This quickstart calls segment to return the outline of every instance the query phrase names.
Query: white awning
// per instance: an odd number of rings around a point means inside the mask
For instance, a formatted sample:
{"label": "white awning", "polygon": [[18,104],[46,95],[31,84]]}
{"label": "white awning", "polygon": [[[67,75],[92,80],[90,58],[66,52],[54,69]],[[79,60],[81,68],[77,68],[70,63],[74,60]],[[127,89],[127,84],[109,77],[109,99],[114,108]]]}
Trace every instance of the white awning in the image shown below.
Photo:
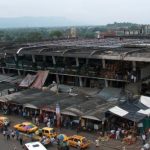
{"label": "white awning", "polygon": [[31,108],[33,109],[37,109],[39,108],[31,104],[24,104],[23,107]]}
{"label": "white awning", "polygon": [[89,120],[93,120],[102,121],[96,117],[92,116],[84,115],[86,116],[82,116],[82,118],[89,119]]}
{"label": "white awning", "polygon": [[149,116],[150,114],[150,109],[145,110],[141,109],[137,112],[143,114],[144,114]]}
{"label": "white awning", "polygon": [[150,108],[150,97],[145,96],[141,96],[140,98],[140,102],[146,106]]}
{"label": "white awning", "polygon": [[64,115],[72,116],[76,117],[77,115],[75,113],[67,111],[64,111],[60,113]]}
{"label": "white awning", "polygon": [[111,112],[117,115],[122,117],[128,114],[129,113],[125,110],[117,106],[114,107],[108,110]]}

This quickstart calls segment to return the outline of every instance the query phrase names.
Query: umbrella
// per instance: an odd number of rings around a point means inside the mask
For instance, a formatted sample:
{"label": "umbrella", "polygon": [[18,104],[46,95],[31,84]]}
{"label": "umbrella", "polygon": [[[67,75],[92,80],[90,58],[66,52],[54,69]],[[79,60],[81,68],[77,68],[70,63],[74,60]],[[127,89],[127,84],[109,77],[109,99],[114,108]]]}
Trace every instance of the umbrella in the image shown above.
{"label": "umbrella", "polygon": [[57,136],[57,140],[58,139],[61,141],[65,141],[69,138],[64,134],[60,134]]}

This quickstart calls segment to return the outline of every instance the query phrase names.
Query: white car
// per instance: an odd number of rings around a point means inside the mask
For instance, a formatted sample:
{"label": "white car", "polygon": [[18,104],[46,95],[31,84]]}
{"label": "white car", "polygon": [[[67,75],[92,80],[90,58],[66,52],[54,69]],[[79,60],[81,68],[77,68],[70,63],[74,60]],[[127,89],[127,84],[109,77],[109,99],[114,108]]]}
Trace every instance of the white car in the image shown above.
{"label": "white car", "polygon": [[48,150],[39,142],[29,142],[31,143],[26,143],[25,146],[26,150]]}

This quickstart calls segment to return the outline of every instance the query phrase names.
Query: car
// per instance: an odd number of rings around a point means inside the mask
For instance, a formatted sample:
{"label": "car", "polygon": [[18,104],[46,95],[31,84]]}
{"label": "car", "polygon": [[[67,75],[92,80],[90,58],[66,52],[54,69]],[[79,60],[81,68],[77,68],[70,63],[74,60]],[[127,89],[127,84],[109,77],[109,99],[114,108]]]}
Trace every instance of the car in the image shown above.
{"label": "car", "polygon": [[69,137],[68,138],[68,142],[70,146],[75,147],[79,149],[85,149],[89,147],[90,143],[85,137],[78,135],[74,135]]}
{"label": "car", "polygon": [[42,128],[42,135],[46,135],[45,136],[50,138],[54,137],[54,139],[57,135],[56,130],[55,132],[54,128],[53,128],[46,127]]}
{"label": "car", "polygon": [[23,122],[23,123],[15,125],[14,128],[19,131],[29,133],[33,133],[38,130],[38,127],[32,123],[30,122]]}
{"label": "car", "polygon": [[10,125],[10,121],[7,117],[1,116],[0,117],[0,126],[6,125]]}
{"label": "car", "polygon": [[31,143],[26,143],[25,145],[25,149],[28,150],[48,150],[39,142],[29,142]]}

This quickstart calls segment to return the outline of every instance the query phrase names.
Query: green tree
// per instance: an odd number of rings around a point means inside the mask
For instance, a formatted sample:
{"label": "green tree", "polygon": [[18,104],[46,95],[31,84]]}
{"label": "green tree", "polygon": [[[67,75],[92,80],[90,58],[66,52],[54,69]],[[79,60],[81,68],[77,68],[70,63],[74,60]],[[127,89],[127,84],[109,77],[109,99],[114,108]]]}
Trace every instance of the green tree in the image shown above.
{"label": "green tree", "polygon": [[59,38],[63,36],[63,33],[62,32],[58,30],[55,30],[50,32],[50,37],[53,38]]}

